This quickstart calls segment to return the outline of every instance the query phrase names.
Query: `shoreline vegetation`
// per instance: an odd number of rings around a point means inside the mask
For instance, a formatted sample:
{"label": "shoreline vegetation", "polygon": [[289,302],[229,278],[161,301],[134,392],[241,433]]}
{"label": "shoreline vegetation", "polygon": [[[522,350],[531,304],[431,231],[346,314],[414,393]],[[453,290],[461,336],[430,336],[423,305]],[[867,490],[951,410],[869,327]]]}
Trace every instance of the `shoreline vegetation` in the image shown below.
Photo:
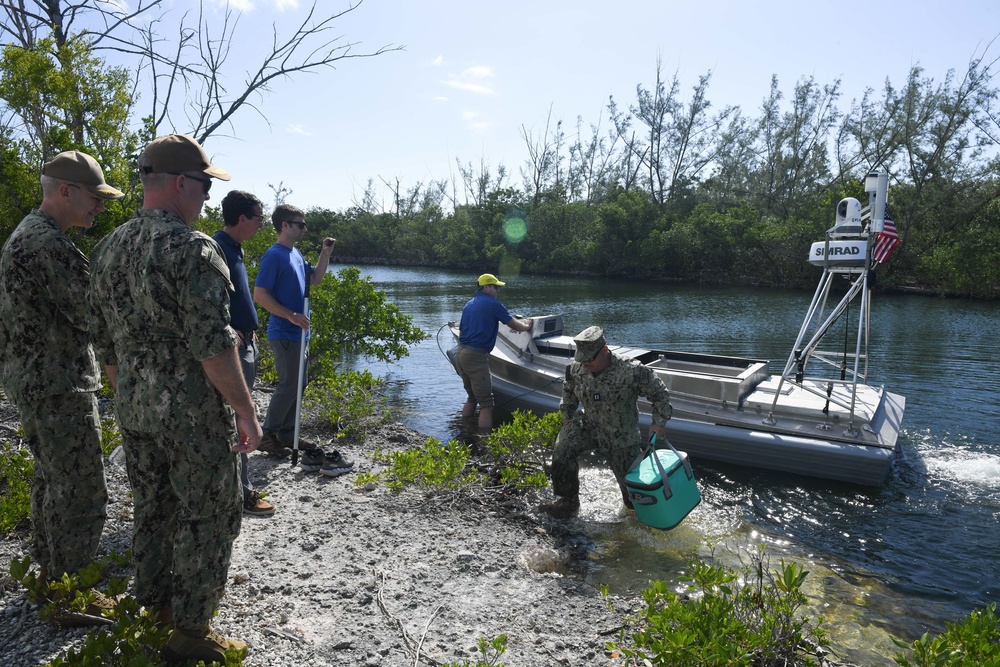
{"label": "shoreline vegetation", "polygon": [[[982,665],[1000,657],[1000,633],[993,608],[974,612],[939,636],[896,642],[901,651],[878,662],[870,655],[859,663],[846,661],[816,613],[824,603],[801,592],[808,573],[795,563],[773,563],[765,551],[702,545],[674,580],[653,582],[639,595],[621,596],[585,583],[588,544],[572,521],[558,521],[534,510],[548,483],[538,466],[557,430],[557,420],[523,415],[498,428],[475,454],[463,443],[442,444],[395,423],[376,410],[356,415],[358,428],[348,438],[322,414],[323,395],[314,395],[303,423],[304,434],[338,448],[358,462],[356,474],[330,480],[291,467],[289,459],[252,454],[250,475],[279,509],[272,518],[246,517],[234,550],[229,582],[214,626],[225,635],[250,641],[250,652],[227,661],[230,666],[262,667],[283,664],[394,666],[425,664],[452,667],[644,664],[707,666],[765,666]],[[24,519],[0,541],[0,559],[12,575],[0,574],[0,664],[56,667],[87,664],[156,665],[162,640],[127,596],[115,624],[100,629],[57,627],[41,618],[48,611],[30,598],[31,578],[24,577],[27,533]],[[131,507],[124,468],[109,457],[106,469],[111,500],[100,555],[109,562],[98,586],[116,594],[127,592]],[[15,482],[8,462],[24,451],[13,406],[1,402],[4,469],[0,485],[7,496]],[[113,422],[105,422],[106,449],[118,444]],[[259,386],[253,394],[259,409],[267,405],[268,393]],[[101,411],[110,418],[107,396]]]}

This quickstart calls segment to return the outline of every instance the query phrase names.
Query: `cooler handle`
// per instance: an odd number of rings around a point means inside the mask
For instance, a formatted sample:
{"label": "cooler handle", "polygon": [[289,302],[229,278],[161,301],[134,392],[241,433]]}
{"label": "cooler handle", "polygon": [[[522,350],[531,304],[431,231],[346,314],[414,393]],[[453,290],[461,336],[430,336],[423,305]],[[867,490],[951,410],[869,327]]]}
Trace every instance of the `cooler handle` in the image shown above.
{"label": "cooler handle", "polygon": [[[690,462],[687,457],[682,457],[680,453],[673,446],[668,439],[664,438],[664,441],[669,448],[682,463],[686,475],[689,480],[693,478],[693,471],[691,467]],[[656,433],[651,431],[649,439],[650,450],[661,449],[656,446]],[[658,457],[656,457],[657,462],[659,465]]]}

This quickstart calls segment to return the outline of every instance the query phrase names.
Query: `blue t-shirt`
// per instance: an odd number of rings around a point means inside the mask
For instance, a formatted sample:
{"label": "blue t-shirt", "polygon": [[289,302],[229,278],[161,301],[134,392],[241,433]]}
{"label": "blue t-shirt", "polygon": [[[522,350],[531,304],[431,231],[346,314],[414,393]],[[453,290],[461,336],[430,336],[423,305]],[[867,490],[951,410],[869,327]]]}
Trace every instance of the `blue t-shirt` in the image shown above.
{"label": "blue t-shirt", "polygon": [[225,230],[220,230],[213,235],[213,239],[217,241],[222,249],[230,272],[230,279],[236,291],[230,293],[230,324],[236,330],[242,333],[253,332],[259,327],[258,315],[251,296],[242,248]]}
{"label": "blue t-shirt", "polygon": [[505,306],[497,299],[480,290],[464,307],[460,323],[460,344],[483,348],[490,351],[495,347],[498,330],[498,323],[507,324],[512,318]]}
{"label": "blue t-shirt", "polygon": [[[276,243],[263,254],[254,286],[266,289],[275,300],[282,305],[297,313],[303,312],[306,280],[312,278],[313,268],[296,248],[292,248]],[[268,340],[301,340],[302,329],[286,319],[270,314],[267,334]]]}

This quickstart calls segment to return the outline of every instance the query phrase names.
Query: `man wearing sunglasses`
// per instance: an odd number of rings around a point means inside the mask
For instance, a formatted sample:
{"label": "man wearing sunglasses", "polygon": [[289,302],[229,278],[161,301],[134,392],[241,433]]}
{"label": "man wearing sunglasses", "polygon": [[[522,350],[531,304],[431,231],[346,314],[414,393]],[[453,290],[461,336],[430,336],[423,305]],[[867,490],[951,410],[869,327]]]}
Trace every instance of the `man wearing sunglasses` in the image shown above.
{"label": "man wearing sunglasses", "polygon": [[[224,197],[221,204],[224,227],[213,235],[223,252],[229,269],[233,289],[230,293],[230,304],[231,326],[239,338],[238,354],[243,375],[248,387],[252,392],[258,367],[259,351],[256,331],[259,324],[257,312],[251,295],[244,258],[242,243],[251,240],[263,226],[265,218],[261,201],[254,195],[246,191],[232,190]],[[249,456],[241,452],[241,483],[243,490],[243,511],[245,515],[258,516],[272,516],[276,506],[262,498],[251,482],[249,476]]]}
{"label": "man wearing sunglasses", "polygon": [[198,220],[213,179],[229,180],[229,173],[212,165],[199,143],[189,136],[173,134],[153,140],[137,160],[143,189],[143,209],[103,239],[93,251],[89,302],[91,333],[95,349],[116,392],[115,407],[121,428],[134,504],[133,554],[135,596],[161,626],[173,628],[162,654],[166,660],[224,661],[226,649],[246,647],[245,643],[222,638],[209,627],[225,585],[234,541],[239,532],[242,515],[238,454],[255,450],[262,434],[237,355],[238,337],[230,326],[229,293],[232,289],[228,267],[216,241],[189,226]]}
{"label": "man wearing sunglasses", "polygon": [[[0,348],[3,352],[3,383],[20,412],[22,428],[35,462],[31,498],[32,530],[31,556],[40,567],[40,578],[58,580],[91,563],[97,552],[106,517],[107,495],[101,445],[101,426],[96,397],[101,375],[89,338],[86,305],[90,262],[65,233],[71,227],[90,228],[107,201],[125,196],[105,182],[103,171],[94,158],[77,150],[60,153],[42,167],[42,202],[24,218],[8,238],[0,258]],[[112,603],[102,595],[85,609],[88,615],[97,616]]]}
{"label": "man wearing sunglasses", "polygon": [[[286,454],[293,444],[297,403],[299,368],[302,361],[302,330],[308,331],[309,319],[304,311],[306,280],[312,285],[319,285],[326,274],[336,241],[333,237],[324,239],[317,264],[312,266],[296,247],[302,240],[307,230],[303,210],[291,205],[279,204],[272,213],[271,219],[278,236],[276,243],[262,256],[253,291],[253,299],[270,313],[267,332],[268,342],[274,354],[274,362],[279,381],[274,391],[266,413],[260,450],[274,454]],[[317,449],[317,444],[300,439],[300,450]]]}

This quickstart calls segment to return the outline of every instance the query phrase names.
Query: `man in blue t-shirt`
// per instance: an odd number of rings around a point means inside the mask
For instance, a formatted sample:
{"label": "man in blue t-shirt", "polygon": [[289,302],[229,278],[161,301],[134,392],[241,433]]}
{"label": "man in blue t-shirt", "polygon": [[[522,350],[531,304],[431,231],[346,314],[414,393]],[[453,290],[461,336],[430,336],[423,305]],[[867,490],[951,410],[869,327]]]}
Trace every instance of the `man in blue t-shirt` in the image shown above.
{"label": "man in blue t-shirt", "polygon": [[[213,235],[223,251],[230,273],[230,280],[234,289],[230,293],[230,325],[235,331],[239,339],[238,354],[241,368],[248,390],[252,391],[258,367],[259,351],[256,332],[259,322],[255,306],[251,295],[241,242],[251,240],[264,224],[263,204],[254,194],[234,189],[224,197],[221,203],[224,227]],[[275,512],[275,506],[262,498],[259,492],[255,490],[249,478],[249,456],[241,452],[241,482],[243,489],[243,512],[248,515],[269,516]]]}
{"label": "man in blue t-shirt", "polygon": [[[290,205],[280,204],[274,209],[271,218],[278,235],[278,241],[262,256],[253,291],[253,300],[271,313],[267,334],[279,380],[271,399],[263,426],[264,434],[258,449],[273,453],[282,453],[293,445],[299,369],[302,354],[301,344],[303,328],[308,332],[309,318],[303,313],[304,307],[306,280],[315,285],[320,284],[326,273],[336,240],[332,238],[325,238],[316,267],[309,264],[295,246],[305,236],[306,228],[303,210]],[[303,450],[316,446],[300,440]]]}
{"label": "man in blue t-shirt", "polygon": [[456,364],[468,397],[461,413],[465,419],[474,416],[477,402],[480,407],[478,423],[479,429],[492,429],[494,400],[489,365],[489,354],[495,346],[499,324],[504,324],[515,331],[528,331],[531,327],[531,318],[520,320],[513,318],[498,298],[499,289],[506,284],[491,274],[483,274],[478,279],[478,288],[475,295],[464,307],[460,323],[459,349],[456,359]]}

